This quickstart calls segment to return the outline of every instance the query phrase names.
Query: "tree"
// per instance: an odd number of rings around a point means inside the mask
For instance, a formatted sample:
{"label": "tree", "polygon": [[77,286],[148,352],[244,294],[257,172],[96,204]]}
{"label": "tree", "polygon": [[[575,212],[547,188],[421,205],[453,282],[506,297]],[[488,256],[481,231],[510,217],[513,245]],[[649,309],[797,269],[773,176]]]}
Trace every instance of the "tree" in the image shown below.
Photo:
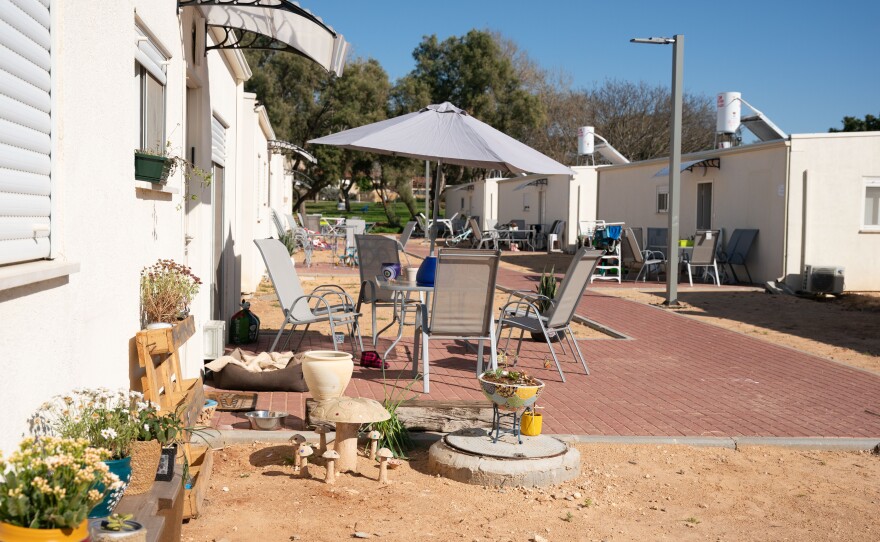
{"label": "tree", "polygon": [[[544,114],[540,101],[518,78],[513,62],[498,36],[487,31],[471,30],[465,36],[448,38],[440,43],[435,35],[425,37],[412,53],[417,65],[414,70],[398,81],[392,93],[391,114],[396,115],[414,111],[431,103],[450,102],[482,121],[520,140],[541,125]],[[444,166],[447,178],[453,178],[455,184],[483,175],[480,170]],[[432,185],[432,198],[442,190],[441,182]]]}
{"label": "tree", "polygon": [[870,114],[867,114],[863,120],[855,117],[844,116],[842,120],[843,125],[843,129],[830,128],[829,131],[833,133],[840,132],[880,131],[880,118]]}
{"label": "tree", "polygon": [[[390,85],[387,75],[377,61],[356,59],[348,61],[343,77],[333,77],[311,61],[295,55],[275,51],[247,50],[246,55],[254,74],[246,85],[246,90],[256,92],[266,109],[277,136],[303,147],[308,140],[342,130],[386,118]],[[356,153],[329,146],[310,148],[318,159],[318,165],[306,164],[298,157],[294,158],[293,169],[304,173],[305,192],[295,191],[294,210],[298,209],[304,200],[314,197],[324,188],[343,180],[340,190],[346,198],[355,180],[368,171],[373,159],[363,153]]]}

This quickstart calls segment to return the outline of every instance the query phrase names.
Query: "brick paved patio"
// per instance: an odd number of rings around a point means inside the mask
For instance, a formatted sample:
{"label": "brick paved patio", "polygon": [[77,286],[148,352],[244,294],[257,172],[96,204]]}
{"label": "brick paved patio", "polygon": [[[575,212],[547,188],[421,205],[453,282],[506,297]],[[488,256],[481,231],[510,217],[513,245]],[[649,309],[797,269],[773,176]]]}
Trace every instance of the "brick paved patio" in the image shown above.
{"label": "brick paved patio", "polygon": [[[592,373],[588,377],[571,354],[559,357],[568,382],[562,383],[554,366],[545,370],[546,344],[524,341],[519,365],[547,384],[539,404],[543,407],[545,434],[639,436],[880,437],[880,376],[698,321],[668,311],[603,294],[614,282],[591,285],[579,305],[577,313],[629,337],[625,339],[593,339],[579,341]],[[431,341],[431,394],[423,395],[420,381],[412,387],[412,395],[435,400],[483,400],[475,376],[476,356],[460,343]],[[306,395],[295,393],[260,393],[257,407],[288,410],[288,428],[302,429]],[[408,370],[412,351],[412,333],[411,328],[389,360],[393,368],[385,374],[387,386],[405,387],[411,381]],[[381,370],[356,367],[346,394],[382,399],[385,394]],[[536,277],[501,267],[497,283],[506,287],[532,289]],[[221,412],[214,417],[219,428],[249,428],[244,416]],[[302,349],[331,348],[328,338],[311,331]],[[275,332],[264,330],[256,350],[267,349]],[[391,339],[382,338],[377,350],[384,351]]]}

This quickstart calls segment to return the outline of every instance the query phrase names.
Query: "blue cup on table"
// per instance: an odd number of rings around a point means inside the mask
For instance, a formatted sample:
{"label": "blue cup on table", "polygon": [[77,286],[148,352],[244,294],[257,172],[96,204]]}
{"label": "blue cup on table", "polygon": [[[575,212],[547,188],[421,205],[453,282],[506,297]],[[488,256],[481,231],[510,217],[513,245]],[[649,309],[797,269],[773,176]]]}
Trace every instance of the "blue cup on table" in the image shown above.
{"label": "blue cup on table", "polygon": [[395,280],[401,276],[401,264],[397,263],[381,263],[381,274],[385,279],[390,281]]}

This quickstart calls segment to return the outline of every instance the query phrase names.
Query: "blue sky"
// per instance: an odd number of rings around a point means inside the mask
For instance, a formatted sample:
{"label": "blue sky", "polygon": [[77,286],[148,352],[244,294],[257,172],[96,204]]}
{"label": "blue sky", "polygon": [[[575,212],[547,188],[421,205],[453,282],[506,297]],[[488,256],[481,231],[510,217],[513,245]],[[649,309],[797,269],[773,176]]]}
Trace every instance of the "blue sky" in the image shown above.
{"label": "blue sky", "polygon": [[354,56],[378,59],[393,81],[413,69],[412,51],[425,35],[435,34],[441,39],[463,35],[472,28],[496,30],[514,41],[545,69],[561,68],[570,75],[576,88],[588,88],[609,78],[670,86],[672,46],[629,44],[630,37],[685,35],[684,73],[685,91],[713,96],[721,91],[737,91],[787,133],[825,132],[831,127],[840,127],[842,116],[880,115],[880,40],[877,23],[880,18],[880,0],[793,1],[777,0],[722,2],[679,0],[629,1],[559,0],[527,1],[513,0],[447,0],[436,2],[417,0],[300,0],[300,4],[323,18],[350,42]]}

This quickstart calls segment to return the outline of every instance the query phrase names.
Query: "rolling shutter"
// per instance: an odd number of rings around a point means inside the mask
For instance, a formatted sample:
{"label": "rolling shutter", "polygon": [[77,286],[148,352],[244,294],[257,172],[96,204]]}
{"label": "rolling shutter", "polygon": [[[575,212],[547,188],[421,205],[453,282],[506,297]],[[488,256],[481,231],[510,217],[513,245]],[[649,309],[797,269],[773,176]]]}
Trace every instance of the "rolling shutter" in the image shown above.
{"label": "rolling shutter", "polygon": [[0,265],[50,257],[51,159],[51,65],[50,0],[0,0]]}
{"label": "rolling shutter", "polygon": [[225,167],[226,146],[226,128],[216,117],[212,116],[212,161],[220,165]]}

